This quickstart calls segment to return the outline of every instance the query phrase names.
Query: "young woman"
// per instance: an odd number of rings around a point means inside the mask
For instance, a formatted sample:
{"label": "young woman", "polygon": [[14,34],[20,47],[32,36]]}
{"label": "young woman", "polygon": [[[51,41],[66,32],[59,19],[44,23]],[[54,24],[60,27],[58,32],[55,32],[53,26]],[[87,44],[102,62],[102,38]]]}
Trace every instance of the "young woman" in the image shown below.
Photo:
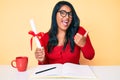
{"label": "young woman", "polygon": [[42,49],[38,48],[36,48],[35,55],[36,59],[38,60],[38,64],[48,64],[61,63],[63,64],[68,62],[71,63],[79,64],[80,54],[81,50],[85,58],[89,59],[89,60],[93,59],[93,58],[95,54],[94,49],[92,45],[86,30],[81,26],[80,25],[80,21],[71,3],[64,1],[59,1],[55,6],[53,10],[52,17],[51,27],[49,31],[40,39],[40,41],[43,47]]}

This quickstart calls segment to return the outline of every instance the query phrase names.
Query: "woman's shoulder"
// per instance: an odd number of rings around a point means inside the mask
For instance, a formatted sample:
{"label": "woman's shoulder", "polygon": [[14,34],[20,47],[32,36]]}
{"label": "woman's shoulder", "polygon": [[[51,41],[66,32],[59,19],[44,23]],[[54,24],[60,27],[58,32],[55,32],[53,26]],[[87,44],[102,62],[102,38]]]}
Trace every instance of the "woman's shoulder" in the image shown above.
{"label": "woman's shoulder", "polygon": [[44,33],[44,34],[40,39],[40,41],[42,46],[46,46],[47,42],[48,44],[49,37],[48,33]]}
{"label": "woman's shoulder", "polygon": [[77,33],[84,34],[85,34],[86,31],[84,27],[83,26],[79,26],[78,31]]}
{"label": "woman's shoulder", "polygon": [[44,33],[44,35],[42,37],[42,39],[46,39],[45,40],[49,38],[48,32]]}

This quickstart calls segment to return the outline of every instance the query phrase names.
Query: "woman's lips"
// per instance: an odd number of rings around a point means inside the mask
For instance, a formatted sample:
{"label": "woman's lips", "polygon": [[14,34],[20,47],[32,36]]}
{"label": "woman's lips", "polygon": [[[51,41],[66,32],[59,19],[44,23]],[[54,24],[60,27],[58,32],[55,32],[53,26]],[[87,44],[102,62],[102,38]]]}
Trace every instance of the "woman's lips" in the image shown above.
{"label": "woman's lips", "polygon": [[68,21],[62,21],[62,23],[64,26],[68,26]]}

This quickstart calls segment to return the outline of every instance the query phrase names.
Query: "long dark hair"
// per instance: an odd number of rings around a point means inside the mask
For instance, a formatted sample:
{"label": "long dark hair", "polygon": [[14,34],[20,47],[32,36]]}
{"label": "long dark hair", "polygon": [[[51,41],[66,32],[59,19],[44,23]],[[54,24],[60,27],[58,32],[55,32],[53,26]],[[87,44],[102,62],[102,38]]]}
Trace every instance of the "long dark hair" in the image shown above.
{"label": "long dark hair", "polygon": [[55,6],[53,10],[52,17],[51,27],[48,33],[49,35],[49,40],[47,46],[48,52],[49,52],[58,44],[58,40],[56,34],[57,36],[58,30],[58,26],[56,20],[56,14],[60,8],[64,5],[66,5],[70,7],[72,11],[72,21],[68,29],[67,30],[65,38],[66,38],[66,41],[65,41],[63,49],[65,49],[68,42],[69,40],[70,44],[71,52],[75,51],[74,50],[74,44],[75,46],[74,40],[74,36],[76,33],[80,24],[80,21],[72,5],[73,4],[68,3],[70,2],[65,1],[62,1],[58,2]]}

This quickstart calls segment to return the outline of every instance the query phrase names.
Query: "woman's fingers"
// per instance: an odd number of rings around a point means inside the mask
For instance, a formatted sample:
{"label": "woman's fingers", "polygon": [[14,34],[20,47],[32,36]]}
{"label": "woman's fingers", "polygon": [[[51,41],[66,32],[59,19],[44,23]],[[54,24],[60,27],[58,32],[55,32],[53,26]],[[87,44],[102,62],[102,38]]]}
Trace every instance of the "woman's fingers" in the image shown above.
{"label": "woman's fingers", "polygon": [[82,35],[78,33],[77,32],[74,38],[74,41],[78,46],[83,47],[85,45],[86,41],[86,39],[88,32],[87,32],[83,35]]}
{"label": "woman's fingers", "polygon": [[87,37],[88,31],[86,31],[86,34],[85,32],[84,37]]}
{"label": "woman's fingers", "polygon": [[44,48],[36,48],[35,52],[35,56],[37,60],[42,61],[43,61],[45,57],[45,53]]}

